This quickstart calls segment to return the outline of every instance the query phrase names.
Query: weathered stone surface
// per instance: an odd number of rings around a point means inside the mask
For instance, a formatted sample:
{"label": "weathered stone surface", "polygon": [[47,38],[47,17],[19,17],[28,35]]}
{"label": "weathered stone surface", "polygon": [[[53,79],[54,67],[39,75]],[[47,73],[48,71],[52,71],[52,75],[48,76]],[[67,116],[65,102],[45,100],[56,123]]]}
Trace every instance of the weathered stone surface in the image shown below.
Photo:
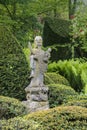
{"label": "weathered stone surface", "polygon": [[30,58],[30,64],[31,72],[30,77],[31,81],[29,85],[25,88],[26,94],[26,99],[28,100],[23,102],[26,107],[27,107],[28,111],[28,112],[32,112],[34,111],[47,109],[49,108],[48,97],[48,87],[44,85],[43,80],[44,82],[44,73],[46,72],[47,68],[48,61],[50,57],[50,53],[51,51],[50,47],[47,51],[45,51],[41,49],[42,45],[42,40],[41,36],[36,36],[35,40],[35,44],[36,46],[33,50],[30,44],[29,45],[31,53]]}
{"label": "weathered stone surface", "polygon": [[47,93],[48,91],[48,87],[47,86],[39,87],[41,86],[36,87],[38,86],[34,87],[29,87],[29,85],[26,89],[26,93],[34,93],[38,92]]}
{"label": "weathered stone surface", "polygon": [[[43,80],[44,74],[47,70],[48,61],[50,57],[51,48],[50,50],[50,48],[46,51],[42,50],[42,37],[40,36],[36,36],[34,42],[35,40],[35,45],[36,47],[32,49],[30,42],[29,45],[31,53],[30,58],[30,62],[31,76],[30,74],[31,81],[29,85],[29,87],[43,86],[43,82],[44,78]],[[25,90],[26,92],[26,89]]]}
{"label": "weathered stone surface", "polygon": [[34,87],[30,88],[32,87],[29,88],[28,86],[27,91],[27,97],[26,95],[27,100],[36,101],[40,102],[41,101],[47,101],[48,99],[48,87],[44,87],[46,86],[42,87]]}
{"label": "weathered stone surface", "polygon": [[26,100],[28,101],[24,101],[23,104],[26,106],[27,110],[29,113],[41,110],[45,110],[49,109],[49,102],[48,101],[46,102],[41,102]]}

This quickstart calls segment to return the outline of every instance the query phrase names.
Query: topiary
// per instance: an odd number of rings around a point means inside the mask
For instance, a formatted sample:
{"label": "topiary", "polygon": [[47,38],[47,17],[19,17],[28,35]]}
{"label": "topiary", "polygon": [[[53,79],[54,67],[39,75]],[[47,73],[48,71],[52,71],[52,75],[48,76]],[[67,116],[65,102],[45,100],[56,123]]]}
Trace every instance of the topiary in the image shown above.
{"label": "topiary", "polygon": [[87,108],[80,107],[76,106],[65,106],[67,107],[61,106],[63,107],[57,107],[47,110],[35,112],[27,115],[23,117],[17,117],[12,119],[6,120],[1,120],[0,123],[0,128],[3,130],[7,129],[8,130],[8,129],[12,130],[16,129],[27,130],[63,130],[61,129],[66,130],[86,130],[87,126]]}
{"label": "topiary", "polygon": [[71,54],[70,43],[70,37],[69,35],[70,29],[69,27],[71,23],[70,22],[70,21],[65,20],[57,18],[53,18],[49,17],[50,18],[47,18],[46,17],[44,26],[43,31],[43,43],[44,47],[50,46],[53,47],[51,54],[51,60],[54,61],[58,61],[59,59],[63,59],[62,60],[71,58]]}
{"label": "topiary", "polygon": [[66,105],[73,106],[79,106],[86,107],[87,109],[87,95],[76,95],[72,96],[70,95],[67,100],[67,103],[63,104],[66,106]]}
{"label": "topiary", "polygon": [[0,96],[0,119],[5,119],[3,118],[7,119],[12,118],[16,116],[20,115],[20,116],[25,114],[26,113],[26,109],[22,103],[18,100],[13,98],[8,97]]}
{"label": "topiary", "polygon": [[4,27],[0,25],[0,94],[6,96],[14,97],[22,100],[25,98],[25,93],[24,89],[27,85],[29,83],[28,78],[29,75],[28,64],[27,62],[24,54],[21,47],[15,38],[7,27]]}
{"label": "topiary", "polygon": [[1,120],[0,122],[0,126],[1,130],[37,130],[37,129],[39,125],[40,124],[32,120],[27,120],[22,118],[24,117],[17,117],[7,120]]}
{"label": "topiary", "polygon": [[29,120],[33,120],[40,124],[38,127],[38,130],[86,130],[87,128],[87,108],[80,107],[76,106],[67,106],[65,107],[57,107],[52,109],[41,111],[26,115],[24,118],[25,119]]}
{"label": "topiary", "polygon": [[67,105],[70,106],[79,106],[86,107],[87,109],[87,100],[78,100],[80,101],[76,100],[71,100],[73,101],[67,101],[69,102],[64,105],[67,106]]}
{"label": "topiary", "polygon": [[68,85],[70,85],[67,79],[59,74],[58,74],[54,72],[47,72],[49,73],[45,73],[45,79],[44,84],[48,85],[49,84],[62,84],[70,86]]}
{"label": "topiary", "polygon": [[50,107],[59,106],[57,105],[62,105],[62,104],[67,102],[68,98],[71,94],[71,96],[75,95],[73,96],[77,95],[77,94],[74,89],[73,89],[69,86],[68,86],[61,84],[50,84],[48,85],[49,89],[49,94],[48,95],[49,103]]}
{"label": "topiary", "polygon": [[57,18],[55,18],[47,17],[46,19],[45,17],[45,22],[43,30],[43,45],[45,46],[49,46],[54,44],[55,43],[56,44],[61,43],[61,44],[69,42],[68,43],[70,42],[69,35],[70,30],[69,25],[70,27],[71,23],[70,21]]}

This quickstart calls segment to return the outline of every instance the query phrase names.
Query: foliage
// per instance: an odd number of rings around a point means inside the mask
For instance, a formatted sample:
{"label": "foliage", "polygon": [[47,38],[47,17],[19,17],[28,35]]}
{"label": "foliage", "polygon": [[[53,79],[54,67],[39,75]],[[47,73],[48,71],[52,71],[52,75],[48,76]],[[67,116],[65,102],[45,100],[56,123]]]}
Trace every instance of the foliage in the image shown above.
{"label": "foliage", "polygon": [[87,7],[82,4],[79,4],[79,7],[77,11],[74,16],[74,17],[71,21],[71,26],[70,27],[72,31],[70,33],[71,36],[71,40],[72,44],[71,44],[73,51],[72,58],[76,57],[77,56],[76,53],[78,53],[80,58],[81,56],[82,58],[87,57],[87,28],[86,30],[87,26]]}
{"label": "foliage", "polygon": [[[64,1],[64,0],[61,2],[61,0],[35,0],[17,0],[0,0],[0,23],[4,24],[2,25],[7,25],[11,28],[13,33],[15,36],[20,42],[20,43],[23,47],[27,47],[27,42],[29,41],[33,41],[33,38],[37,35],[41,35],[42,33],[44,17],[49,16],[57,17],[59,14],[63,14],[65,17],[65,12],[64,12],[66,9],[66,14],[68,14],[67,11],[67,6],[68,0]],[[64,7],[64,11],[61,10],[61,6]]]}
{"label": "foliage", "polygon": [[18,100],[13,98],[8,97],[0,96],[0,120],[3,119],[7,119],[12,118],[17,116],[21,116],[25,114],[26,112],[26,110],[22,103]]}
{"label": "foliage", "polygon": [[59,74],[52,72],[47,73],[49,72],[45,73],[45,78],[44,76],[45,80],[44,83],[45,85],[52,84],[63,84],[69,86],[69,83],[67,79]]}
{"label": "foliage", "polygon": [[30,119],[35,121],[39,123],[40,124],[42,125],[38,127],[38,130],[63,130],[61,129],[66,130],[86,130],[87,128],[87,108],[84,108],[76,106],[67,106],[69,107],[65,106],[67,107],[58,107],[51,109],[50,109],[46,111],[42,111],[34,113],[27,115],[26,115],[24,119],[30,120]]}
{"label": "foliage", "polygon": [[[24,48],[23,51],[26,57],[26,59],[28,63],[29,66],[30,63],[30,58],[29,60],[30,53],[30,49],[28,48]],[[30,70],[30,67],[29,68]]]}
{"label": "foliage", "polygon": [[[63,43],[61,44],[68,42],[69,42],[68,35],[69,37],[69,29],[70,31],[69,27],[70,23],[68,20],[64,20],[60,18],[52,18],[49,17],[45,18],[45,23],[43,33],[43,40],[44,46],[49,46],[54,44]],[[53,34],[54,37],[52,37]]]}
{"label": "foliage", "polygon": [[3,95],[17,98],[23,100],[25,97],[25,93],[24,89],[27,85],[29,83],[28,79],[29,75],[28,64],[26,60],[25,56],[22,49],[17,41],[10,31],[10,30],[7,29],[7,27],[0,26],[0,57],[1,55],[0,60],[0,94]]}
{"label": "foliage", "polygon": [[36,14],[33,13],[32,15],[31,8],[32,8],[31,4],[35,2],[30,0],[25,0],[25,2],[22,0],[12,0],[6,1],[8,0],[3,1],[1,0],[0,3],[0,11],[1,9],[0,18],[0,23],[3,23],[1,24],[6,25],[10,27],[12,31],[13,35],[15,35],[15,36],[20,42],[20,43],[23,47],[27,46],[27,44],[28,40],[32,40],[33,36],[30,35],[35,35],[36,32],[35,32],[38,28],[39,30],[42,29],[40,23],[38,23],[38,18],[37,20]]}
{"label": "foliage", "polygon": [[51,59],[52,61],[56,60],[56,61],[60,59],[64,59],[68,58],[66,59],[70,58],[71,55],[70,54],[69,46],[71,45],[69,45],[70,39],[69,34],[70,28],[69,30],[70,22],[71,21],[61,19],[59,18],[49,18],[51,17],[47,18],[46,17],[43,31],[43,44],[46,48],[46,46],[50,46],[52,49],[51,55]]}
{"label": "foliage", "polygon": [[87,100],[79,100],[81,101],[75,100],[71,100],[73,101],[69,101],[66,105],[67,107],[67,105],[72,106],[79,106],[86,107],[87,109]]}
{"label": "foliage", "polygon": [[64,104],[62,105],[68,106],[66,105],[71,106],[79,106],[86,107],[87,109],[87,95],[79,94],[81,95],[72,95],[74,96],[70,95],[67,99],[67,102]]}
{"label": "foliage", "polygon": [[4,120],[0,121],[0,128],[3,130],[20,130],[18,129],[23,130],[36,130],[38,128],[39,124],[40,123],[36,123],[36,122],[32,120],[28,120],[24,119],[21,117],[15,117],[17,118],[13,118],[8,120]]}
{"label": "foliage", "polygon": [[[32,9],[31,7],[32,10],[31,11],[40,15],[42,14],[44,16],[58,17],[61,16],[62,17],[63,15],[63,18],[66,13],[66,18],[68,13],[67,12],[68,7],[67,6],[68,0],[65,1],[65,0],[60,1],[62,0],[43,0],[45,1],[41,0],[37,0],[39,1],[34,1],[32,4]],[[64,11],[62,11],[61,5],[64,9]]]}
{"label": "foliage", "polygon": [[76,91],[80,92],[85,90],[85,87],[87,83],[87,64],[86,62],[82,62],[79,60],[65,60],[63,61],[59,60],[61,61],[56,62],[58,63],[54,62],[50,64],[49,63],[48,70],[50,72],[57,72],[62,75],[68,80],[70,84]]}
{"label": "foliage", "polygon": [[71,130],[73,129],[78,130],[86,130],[87,122],[87,108],[84,108],[76,106],[70,106],[66,107],[62,106],[63,107],[56,107],[52,109],[41,111],[40,111],[33,113],[27,115],[22,118],[23,117],[17,117],[12,119],[6,120],[4,120],[0,121],[0,128],[1,126],[2,130],[7,129],[13,130],[13,129],[30,130],[59,130],[63,129],[66,130],[64,129]]}
{"label": "foliage", "polygon": [[61,84],[50,84],[48,85],[49,89],[49,94],[48,95],[49,103],[50,107],[52,107],[60,105],[67,102],[69,96],[71,95],[74,96],[72,95],[77,95],[77,93],[69,86],[68,86]]}

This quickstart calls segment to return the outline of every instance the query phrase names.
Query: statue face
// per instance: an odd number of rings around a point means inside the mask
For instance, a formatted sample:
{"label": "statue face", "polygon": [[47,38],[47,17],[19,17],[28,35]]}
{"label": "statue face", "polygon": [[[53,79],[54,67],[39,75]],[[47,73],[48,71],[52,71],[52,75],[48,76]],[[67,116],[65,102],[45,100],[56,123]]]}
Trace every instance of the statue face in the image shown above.
{"label": "statue face", "polygon": [[35,41],[36,46],[39,47],[37,46],[42,46],[42,37],[40,36],[36,36],[34,41]]}

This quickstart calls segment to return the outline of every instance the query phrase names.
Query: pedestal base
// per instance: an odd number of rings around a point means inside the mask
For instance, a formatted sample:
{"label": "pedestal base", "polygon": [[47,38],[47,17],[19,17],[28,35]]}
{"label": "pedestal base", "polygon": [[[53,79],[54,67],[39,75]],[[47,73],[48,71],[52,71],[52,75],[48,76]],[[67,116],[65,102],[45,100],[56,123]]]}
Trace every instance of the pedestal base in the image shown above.
{"label": "pedestal base", "polygon": [[40,110],[44,110],[49,109],[48,94],[48,87],[44,85],[42,87],[40,86],[36,86],[30,87],[30,85],[26,88],[25,89],[26,93],[26,97],[27,101],[23,101],[23,103],[27,109],[28,112],[34,112]]}
{"label": "pedestal base", "polygon": [[28,101],[23,101],[23,103],[27,109],[28,114],[29,113],[41,110],[45,110],[49,109],[49,102],[48,101],[46,102],[42,102],[32,101],[26,100]]}

